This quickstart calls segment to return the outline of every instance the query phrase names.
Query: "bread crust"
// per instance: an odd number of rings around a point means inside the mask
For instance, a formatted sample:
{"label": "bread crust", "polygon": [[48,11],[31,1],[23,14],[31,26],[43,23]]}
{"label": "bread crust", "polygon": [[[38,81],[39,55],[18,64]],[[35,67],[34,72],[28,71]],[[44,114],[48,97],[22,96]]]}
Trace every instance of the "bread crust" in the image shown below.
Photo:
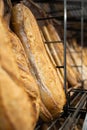
{"label": "bread crust", "polygon": [[54,117],[58,116],[62,111],[64,105],[66,101],[65,94],[62,86],[56,71],[48,56],[48,55],[45,49],[38,26],[34,17],[30,10],[25,6],[23,4],[19,4],[13,7],[12,16],[12,24],[14,27],[14,32],[17,34],[21,41],[24,47],[30,63],[32,67],[34,72],[35,72],[38,83],[39,82],[41,98],[46,107],[52,115]]}
{"label": "bread crust", "polygon": [[32,105],[32,101],[28,96],[24,90],[25,89],[23,89],[15,83],[11,77],[5,70],[0,67],[0,129],[3,130],[16,130],[14,129],[19,130],[33,130],[35,126],[34,117],[35,117],[35,113]]}
{"label": "bread crust", "polygon": [[[35,126],[39,116],[40,102],[40,97],[38,87],[32,75],[29,71],[29,69],[26,60],[26,56],[21,43],[20,44],[20,40],[18,40],[17,36],[13,35],[8,28],[8,27],[3,18],[1,16],[0,18],[0,90],[1,88],[0,92],[1,104],[0,111],[2,114],[2,116],[0,116],[0,122],[3,122],[0,125],[0,129],[5,130],[11,129],[11,130],[15,128],[15,129],[20,130],[33,130]],[[5,116],[3,115],[6,114],[8,113],[8,118]],[[23,65],[25,68],[27,69],[23,69]],[[15,101],[15,105],[13,104]],[[11,41],[13,40],[14,42]],[[9,123],[12,122],[11,124]],[[20,62],[20,66],[19,64]]]}

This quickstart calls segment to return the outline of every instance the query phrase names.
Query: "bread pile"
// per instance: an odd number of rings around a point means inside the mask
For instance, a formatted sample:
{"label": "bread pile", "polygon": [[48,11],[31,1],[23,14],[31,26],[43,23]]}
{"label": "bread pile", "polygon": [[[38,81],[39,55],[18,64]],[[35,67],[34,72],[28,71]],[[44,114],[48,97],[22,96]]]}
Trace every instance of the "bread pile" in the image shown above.
{"label": "bread pile", "polygon": [[[15,129],[20,130],[33,130],[35,127],[38,120],[39,116],[45,121],[49,121],[52,120],[60,115],[66,102],[65,91],[64,93],[63,85],[60,80],[60,78],[47,52],[43,41],[42,40],[41,34],[39,28],[35,19],[33,15],[30,10],[26,6],[22,4],[18,4],[13,7],[12,6],[10,1],[5,1],[1,0],[0,3],[0,130],[11,130]],[[11,28],[9,24],[9,23],[11,23]],[[12,30],[13,28],[14,32]],[[8,11],[5,10],[7,9]]]}
{"label": "bread pile", "polygon": [[[64,47],[62,42],[51,43],[51,41],[62,41],[54,25],[54,20],[48,20],[37,23],[36,19],[38,16],[43,18],[46,17],[46,13],[37,5],[31,1],[23,0],[19,3],[14,3],[10,1],[4,0],[0,0],[0,130],[34,130],[35,127],[40,117],[44,122],[48,122],[58,117],[63,112],[63,108],[66,103],[66,98],[64,88],[64,68],[56,68],[56,66],[64,66]],[[76,40],[72,40],[72,46],[70,46],[67,41],[67,47],[66,54],[68,59],[67,62],[67,83],[66,81],[67,92],[71,87],[76,88],[81,86],[81,69],[73,68],[70,66],[74,64],[77,65],[81,63],[79,54],[70,53],[70,51],[80,51],[81,47],[77,45]],[[84,63],[83,68],[84,71],[87,71],[86,63],[87,49],[84,49],[83,58]],[[84,73],[84,80],[87,74]],[[45,45],[45,41],[49,43]]]}
{"label": "bread pile", "polygon": [[[39,116],[40,106],[40,96],[38,86],[35,80],[30,71],[30,70],[26,54],[20,41],[16,35],[9,29],[9,27],[4,18],[4,16],[1,12],[0,19],[0,129],[3,130],[11,130],[15,129],[20,130],[33,130],[35,126]],[[0,10],[2,6],[3,7],[1,11],[2,12],[4,12],[4,5],[3,1],[0,1]]]}

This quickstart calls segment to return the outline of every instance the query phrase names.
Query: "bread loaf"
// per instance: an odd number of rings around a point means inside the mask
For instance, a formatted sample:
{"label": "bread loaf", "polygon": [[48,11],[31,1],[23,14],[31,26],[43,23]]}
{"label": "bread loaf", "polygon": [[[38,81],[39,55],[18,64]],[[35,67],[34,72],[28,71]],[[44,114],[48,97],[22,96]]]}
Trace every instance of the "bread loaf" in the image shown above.
{"label": "bread loaf", "polygon": [[[61,43],[57,43],[53,44],[54,43],[48,44],[48,45],[51,51],[53,56],[55,59],[57,65],[60,66],[64,65],[64,48],[62,42]],[[58,35],[55,28],[54,28],[52,24],[49,23],[46,27],[47,27],[47,31],[43,26],[43,32],[47,41],[61,41],[61,40]],[[69,62],[69,58],[67,61],[66,68],[67,66],[67,79],[69,83],[72,87],[77,86],[78,86],[77,77],[77,75],[73,69],[73,67],[72,69]],[[48,32],[49,37],[46,37],[46,33]],[[63,73],[63,71],[61,70],[62,75]],[[68,58],[68,57],[66,54],[67,58]]]}
{"label": "bread loaf", "polygon": [[35,113],[33,108],[34,106],[32,105],[32,101],[21,87],[15,83],[11,77],[12,76],[8,74],[5,70],[0,67],[0,130],[34,130],[35,125],[34,116],[35,118]]}
{"label": "bread loaf", "polygon": [[30,10],[22,4],[17,4],[19,5],[14,6],[12,11],[12,15],[11,20],[12,18],[12,23],[14,30],[15,33],[17,34],[21,41],[24,47],[30,63],[36,76],[38,82],[39,82],[41,98],[46,107],[52,115],[53,117],[57,117],[61,111],[62,113],[63,107],[66,101],[65,94],[63,88],[63,87],[60,82],[59,78],[55,69],[48,56],[43,43],[38,26],[34,17]]}
{"label": "bread loaf", "polygon": [[[0,17],[0,67],[1,65],[0,72],[0,101],[1,105],[0,110],[0,119],[0,129],[3,130],[13,129],[22,130],[33,130],[35,126],[39,116],[39,112],[40,104],[39,105],[40,99],[38,87],[35,81],[30,73],[27,65],[26,58],[23,48],[20,43],[20,42],[17,37],[10,32],[7,25],[2,17]],[[25,68],[23,70],[23,66],[24,64]]]}
{"label": "bread loaf", "polygon": [[[7,66],[8,71],[11,71],[11,77],[13,73],[14,76],[14,78],[16,73],[16,78],[18,79],[14,80],[18,83],[18,82],[22,82],[22,85],[27,93],[28,93],[28,95],[32,101],[32,106],[33,104],[35,112],[35,116],[34,118],[35,124],[38,119],[39,115],[39,109],[40,111],[40,115],[42,115],[44,119],[48,120],[52,120],[53,119],[51,114],[50,113],[44,105],[41,100],[40,97],[38,86],[38,82],[35,81],[35,76],[34,72],[33,72],[28,60],[21,42],[17,36],[18,35],[16,35],[10,30],[8,21],[3,16],[2,14],[3,20],[3,24],[5,20],[5,24],[2,26],[5,26],[4,30],[5,32],[6,30],[8,35],[4,34],[6,33],[1,34],[7,35],[5,37],[7,37],[8,44],[7,48],[9,49],[9,46],[11,50],[10,50],[8,55],[8,53],[6,54],[5,52],[5,56],[9,55],[8,56],[5,60],[7,61],[6,65],[3,65],[4,61],[3,58],[4,60],[3,56],[4,57],[3,53],[4,51],[2,47],[2,62],[1,62],[4,67],[6,67]],[[14,70],[17,70],[12,72],[10,66],[9,68],[10,64],[9,61],[12,60],[11,65],[13,62],[14,67],[13,66],[12,71],[13,69],[14,68]],[[11,55],[15,55],[13,57],[11,56],[10,58],[9,54]],[[4,7],[3,5],[3,9],[4,11]],[[34,74],[32,77],[32,73]],[[5,44],[4,48],[6,46]],[[14,60],[12,59],[15,59],[15,62]],[[7,65],[8,62],[8,66]],[[3,30],[2,31],[3,33]]]}
{"label": "bread loaf", "polygon": [[35,117],[37,121],[39,114],[39,109],[40,111],[40,115],[42,115],[45,121],[46,120],[51,120],[53,119],[51,114],[50,113],[46,108],[42,102],[40,98],[38,87],[38,82],[35,82],[36,79],[34,75],[33,75],[34,73],[30,65],[27,57],[23,48],[22,44],[19,39],[15,34],[11,32],[11,33],[9,32],[10,37],[11,41],[11,45],[13,53],[16,58],[16,62],[18,66],[19,73],[20,75],[19,80],[23,82],[24,86],[26,91],[30,97],[32,101],[33,106],[35,106],[36,111],[36,115]]}
{"label": "bread loaf", "polygon": [[[50,41],[61,41],[60,36],[59,38],[59,33],[58,33],[60,29],[58,28],[57,27],[57,31],[54,26],[55,24],[53,26],[53,20],[49,20],[49,21],[47,20],[43,21],[45,20],[41,21],[43,20],[39,21],[38,20],[39,25],[45,40],[43,40],[48,42],[46,46],[47,52],[49,48],[49,50],[51,54],[50,57],[52,59],[51,57],[53,57],[54,61],[56,64],[56,66],[63,66],[64,64],[64,49],[63,44],[62,42],[58,43],[56,43],[58,42],[54,43]],[[67,66],[66,64],[67,68],[67,80],[69,84],[70,87],[78,87],[81,85],[78,82],[79,76],[76,70],[75,71],[73,67],[72,69],[70,62],[71,64],[70,60],[72,59],[69,58],[69,54],[65,54],[67,55]],[[27,7],[31,9],[31,10],[34,14],[36,18],[40,18],[49,17],[39,6],[30,0],[29,1],[25,0],[23,0],[23,2]],[[62,82],[63,85],[64,77],[64,72],[63,68],[61,69],[57,69],[58,73],[59,74],[57,75],[62,75],[60,79]],[[61,74],[60,73],[61,71]],[[68,89],[68,86],[67,87]]]}
{"label": "bread loaf", "polygon": [[9,35],[11,40],[10,44],[11,42],[12,51],[16,60],[15,60],[17,64],[18,68],[19,76],[19,81],[22,82],[23,82],[23,86],[24,86],[27,93],[28,93],[32,100],[33,105],[34,104],[36,111],[36,115],[35,117],[37,121],[39,115],[40,101],[40,97],[38,85],[35,81],[35,79],[32,75],[32,70],[29,64],[28,59],[26,55],[23,47],[20,41],[17,36],[13,33],[12,32],[10,33],[9,31]]}

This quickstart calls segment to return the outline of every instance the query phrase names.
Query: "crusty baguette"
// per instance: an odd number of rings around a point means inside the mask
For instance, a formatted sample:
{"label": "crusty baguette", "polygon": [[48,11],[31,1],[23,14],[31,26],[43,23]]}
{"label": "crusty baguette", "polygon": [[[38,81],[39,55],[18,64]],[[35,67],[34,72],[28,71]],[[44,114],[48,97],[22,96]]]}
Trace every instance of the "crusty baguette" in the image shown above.
{"label": "crusty baguette", "polygon": [[[24,87],[26,92],[27,92],[29,97],[30,97],[32,101],[32,105],[34,106],[35,114],[34,121],[35,119],[35,124],[38,119],[39,115],[39,109],[40,111],[40,115],[42,115],[44,120],[52,120],[53,118],[51,114],[44,105],[41,100],[38,88],[38,82],[35,81],[35,73],[33,72],[28,60],[27,56],[26,55],[22,44],[18,37],[10,30],[9,26],[8,21],[7,22],[6,20],[4,25],[2,23],[2,27],[4,26],[4,29],[2,30],[3,34],[2,32],[2,38],[4,34],[4,37],[8,39],[6,39],[8,43],[7,42],[7,46],[5,44],[1,44],[3,45],[1,50],[2,59],[1,63],[4,68],[5,68],[9,73],[10,71],[11,77],[12,75],[14,80],[16,74],[16,78],[15,80],[18,84],[18,82],[22,82],[22,86]],[[8,52],[3,54],[4,50],[4,46],[5,48],[9,48],[7,49],[9,50],[11,51],[7,51]],[[2,16],[3,20],[2,22],[4,23],[5,17]],[[13,63],[12,68],[8,67]],[[5,59],[2,57],[6,57],[6,59]],[[3,30],[5,31],[7,32],[3,32]],[[9,56],[10,54],[11,56],[11,57]],[[31,74],[33,73],[34,75]],[[14,68],[13,66],[14,64]],[[16,60],[13,60],[14,59]],[[5,61],[7,62],[4,62]],[[16,71],[13,71],[14,70]]]}
{"label": "crusty baguette", "polygon": [[[38,87],[36,83],[34,78],[33,78],[31,74],[32,72],[32,68],[30,68],[29,61],[28,63],[27,57],[25,53],[22,45],[18,37],[13,33],[9,30],[9,26],[5,24],[0,26],[2,26],[3,27],[4,25],[4,29],[1,28],[2,34],[1,38],[2,37],[8,38],[5,40],[9,43],[6,44],[8,45],[2,44],[0,50],[1,48],[1,63],[4,69],[5,68],[9,73],[10,71],[10,73],[13,78],[14,79],[16,74],[16,80],[15,80],[18,84],[19,81],[23,83],[22,84],[29,96],[32,100],[32,103],[34,107],[35,111],[35,118],[34,116],[35,123],[35,125],[39,115],[39,107],[40,109],[40,115],[42,115],[45,121],[46,120],[51,120],[53,119],[51,114],[50,113],[46,108],[42,102],[41,103],[39,94],[38,90]],[[8,48],[7,51],[8,49],[7,53],[6,51],[5,53],[4,48]],[[13,63],[12,68],[8,66]],[[15,62],[13,59],[14,56],[15,58]],[[6,21],[7,23],[8,25],[8,21]],[[3,23],[5,22],[3,21],[2,21]],[[3,40],[3,38],[0,39]],[[9,50],[11,49],[11,51],[9,51]],[[12,55],[15,55],[13,56],[12,58]],[[11,57],[9,56],[10,55],[11,55]],[[12,70],[14,69],[15,71]],[[2,16],[3,18],[3,15]],[[4,31],[6,32],[3,32]],[[7,35],[8,34],[10,35]],[[9,48],[9,46],[10,48],[10,49]]]}
{"label": "crusty baguette", "polygon": [[[43,21],[38,21],[40,28],[45,38],[45,41],[49,41],[47,42],[54,41],[61,41],[61,40],[57,32],[52,23],[54,21],[50,20],[49,21],[47,20]],[[57,66],[61,66],[64,65],[64,48],[62,42],[60,43],[48,43],[47,45],[50,51],[50,52],[54,59]],[[78,88],[80,84],[79,85],[78,80],[77,76],[78,78],[77,74],[78,75],[77,71],[74,70],[74,68],[71,68],[70,63],[71,59],[69,57],[68,59],[69,55],[68,53],[67,56],[67,60],[68,58],[67,63],[67,80],[72,88],[73,85],[73,87],[77,86]],[[30,0],[26,1],[27,0],[23,0],[23,3],[31,9],[31,10],[34,14],[36,18],[43,17],[41,18],[47,17],[46,13],[36,4]],[[60,70],[60,71],[62,75],[63,77],[64,76],[64,71],[63,69],[59,69],[58,68],[58,72]],[[64,78],[62,78],[64,77],[60,78],[64,80]]]}
{"label": "crusty baguette", "polygon": [[[32,128],[33,130],[35,126],[39,116],[40,103],[40,99],[38,87],[36,83],[34,78],[33,77],[30,72],[26,61],[27,59],[21,43],[19,39],[13,34],[8,30],[8,27],[4,20],[0,16],[0,65],[9,75],[14,82],[13,84],[16,84],[16,88],[13,89],[12,91],[16,90],[17,86],[18,86],[25,91],[28,93],[27,98],[29,97],[29,100],[31,100],[32,111],[29,112],[33,115],[35,116],[29,117],[29,116],[27,112],[25,113],[28,117],[24,118],[23,122],[28,123],[26,127],[25,128],[23,127],[24,130],[26,129],[26,130],[29,129],[28,126],[32,126],[31,130]],[[4,125],[3,118],[5,117],[1,117],[2,123],[3,127]],[[26,122],[26,119],[29,119],[30,117],[30,123]],[[23,107],[28,107],[28,101],[26,105],[26,106]],[[2,78],[0,82],[2,82],[3,79]],[[5,81],[4,79],[3,83],[3,85]],[[12,99],[10,99],[8,100],[12,101]],[[16,106],[18,108],[19,110],[19,106]],[[22,117],[22,112],[21,114],[21,119]],[[10,94],[10,90],[9,88],[9,92]],[[19,94],[19,98],[21,98],[20,96]],[[16,113],[15,110],[14,111],[14,113]],[[19,122],[21,122],[20,120],[19,118]],[[8,88],[10,83],[8,85]],[[22,105],[20,106],[21,108],[22,106]],[[23,92],[22,95],[23,97]],[[13,107],[11,108],[14,109]],[[8,81],[10,82],[10,80]],[[15,87],[15,85],[13,86]],[[25,96],[25,92],[24,93]],[[1,97],[1,93],[0,95]],[[13,102],[9,102],[11,103]],[[24,105],[26,104],[22,104]],[[8,107],[7,105],[6,107]],[[5,86],[4,87],[5,89]],[[12,95],[12,92],[11,93]],[[24,123],[23,124],[24,126]],[[21,124],[20,125],[21,127]]]}
{"label": "crusty baguette", "polygon": [[26,55],[23,47],[19,39],[16,35],[11,32],[11,34],[9,31],[9,35],[11,40],[10,44],[11,43],[12,50],[14,55],[16,59],[16,62],[18,67],[19,75],[20,75],[19,80],[21,82],[23,82],[23,84],[27,93],[28,93],[32,100],[32,102],[35,106],[36,110],[36,117],[35,117],[37,121],[39,114],[40,102],[40,98],[39,89],[37,83],[36,84],[35,79],[32,75],[32,70],[30,66]]}
{"label": "crusty baguette", "polygon": [[45,49],[45,47],[42,41],[38,26],[37,25],[36,21],[30,10],[22,4],[17,4],[19,5],[14,6],[12,12],[12,24],[14,28],[14,31],[18,36],[21,40],[26,51],[26,53],[29,59],[31,65],[33,69],[36,74],[36,77],[40,85],[40,90],[41,98],[46,107],[52,115],[54,117],[58,116],[62,111],[63,109],[63,107],[66,101],[65,94],[62,86],[59,80],[59,78],[55,69],[49,58]]}
{"label": "crusty baguette", "polygon": [[[70,85],[71,83],[71,87],[72,86],[75,87],[73,86],[78,86],[77,77],[77,76],[74,70],[73,71],[73,67],[72,69],[69,62],[69,59],[67,59],[67,65],[66,63],[67,71],[67,79],[69,83]],[[52,50],[55,50],[56,53],[56,57],[57,55],[60,59],[61,63],[62,66],[64,63],[64,51],[63,44],[61,43],[57,44],[53,44]],[[47,28],[50,36],[50,40],[53,41],[61,41],[57,33],[56,32],[55,28],[51,25],[53,24],[48,24]],[[57,66],[59,64],[58,60],[56,60]],[[50,47],[50,44],[49,45]]]}
{"label": "crusty baguette", "polygon": [[15,58],[16,56],[16,60],[18,67],[19,73],[20,75],[19,80],[23,82],[26,92],[27,92],[32,100],[33,105],[35,106],[36,111],[36,115],[35,117],[37,121],[39,114],[39,108],[40,110],[40,115],[42,115],[45,121],[46,120],[51,120],[53,119],[51,114],[50,113],[46,108],[40,99],[40,97],[38,87],[38,82],[35,82],[36,77],[34,75],[34,78],[31,76],[35,73],[31,71],[33,70],[32,69],[29,63],[28,59],[26,55],[23,47],[22,44],[17,36],[11,32],[11,34],[9,31],[10,38],[12,42],[11,41],[11,45]]}
{"label": "crusty baguette", "polygon": [[[67,46],[66,50],[67,62],[70,66],[75,66],[76,65],[74,61],[72,56],[73,52],[71,51],[70,50],[70,45],[69,47],[70,42],[69,44],[70,39],[69,42],[68,40],[66,46]],[[56,20],[53,20],[55,28],[56,28],[56,30],[59,34],[63,36],[63,29],[62,28]],[[79,72],[76,67],[71,67],[71,70],[76,76],[77,81],[81,81],[81,76]],[[60,32],[61,33],[59,33],[59,32]],[[63,40],[63,37],[62,38]],[[67,68],[67,70],[68,70],[68,69]],[[75,77],[75,76],[74,75],[74,77]]]}
{"label": "crusty baguette", "polygon": [[[29,0],[28,1],[26,0],[21,1],[29,8],[30,8],[30,9],[33,13],[35,16],[36,17],[38,18],[41,17],[43,18],[45,16],[45,12],[37,5],[39,4],[35,4],[33,1]],[[51,45],[45,44],[45,47],[50,59],[52,60],[50,61],[54,64],[55,68],[57,65],[59,66],[60,62],[59,58],[56,54],[56,56],[52,56],[55,55],[55,50],[54,49],[52,50],[53,49],[49,49],[53,47],[53,42]],[[49,34],[47,36],[47,32],[45,33],[43,33],[43,25],[46,30],[45,22],[41,21],[42,22],[38,21],[40,29],[42,36],[43,41],[47,41],[48,40],[45,38],[50,36],[48,36]],[[56,68],[56,70],[57,70],[60,81],[63,86],[64,86],[64,74],[63,69]],[[56,64],[56,60],[57,60],[59,64],[57,64]],[[49,23],[46,19],[46,23],[48,24]],[[44,35],[46,34],[46,37]],[[66,84],[68,85],[67,82]],[[48,41],[49,43],[49,40]]]}
{"label": "crusty baguette", "polygon": [[[53,43],[48,43],[47,45],[49,49],[51,54],[50,54],[53,58],[55,62],[55,66],[62,66],[61,62],[58,55],[57,54]],[[48,42],[52,41],[51,36],[50,38],[50,34],[47,29],[47,26],[43,26],[42,31],[46,42],[47,40]],[[64,78],[64,73],[63,69],[59,69],[57,70],[61,72],[61,74],[58,73],[59,76],[60,74],[62,78],[61,78],[62,83],[64,82],[62,80],[64,80],[63,76]]]}
{"label": "crusty baguette", "polygon": [[[58,56],[57,54],[54,58],[52,54],[54,53],[55,56],[55,49],[51,50],[50,47],[52,46],[48,47],[50,46],[46,43],[47,44],[44,44],[49,57],[52,63],[56,68],[60,81],[63,87],[64,85],[64,73],[63,69],[60,68],[60,69],[55,66],[61,66],[61,64]],[[47,36],[49,39],[49,34],[48,34],[46,26],[44,26],[46,33],[42,33],[42,31],[40,31],[41,33],[41,35],[44,43],[46,41],[45,36],[42,34],[46,34],[46,38]],[[59,64],[56,64],[56,61],[57,59]],[[49,43],[50,44],[53,46],[53,44]],[[68,85],[67,82],[66,84]],[[49,41],[49,40],[48,39],[48,41]]]}
{"label": "crusty baguette", "polygon": [[32,106],[32,101],[21,87],[16,84],[8,73],[0,67],[0,130],[34,130],[35,124],[34,120],[35,116],[35,113],[33,107],[35,106]]}

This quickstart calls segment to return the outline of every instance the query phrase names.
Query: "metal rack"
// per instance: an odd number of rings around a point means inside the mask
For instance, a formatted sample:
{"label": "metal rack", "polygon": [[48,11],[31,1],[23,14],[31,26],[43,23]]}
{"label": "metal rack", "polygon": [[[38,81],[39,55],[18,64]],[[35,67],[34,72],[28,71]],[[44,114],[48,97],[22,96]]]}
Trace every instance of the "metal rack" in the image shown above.
{"label": "metal rack", "polygon": [[[81,119],[85,119],[85,118],[87,111],[87,90],[77,89],[73,89],[71,90],[67,93],[68,97],[67,99],[68,99],[66,106],[64,108],[64,112],[62,113],[60,117],[59,117],[53,121],[49,123],[49,126],[47,130],[52,130],[56,124],[60,121],[62,120],[60,119],[64,119],[62,124],[60,128],[58,129],[61,130],[74,130],[75,125],[77,125],[80,118]],[[40,123],[39,121],[35,130],[40,130],[41,125],[43,124],[42,120]],[[72,97],[71,94],[73,93],[74,93]],[[76,101],[79,100],[78,102]]]}
{"label": "metal rack", "polygon": [[[64,68],[64,88],[67,100],[67,102],[65,106],[64,107],[64,111],[61,116],[57,119],[49,123],[49,128],[46,130],[52,130],[52,129],[57,122],[62,119],[64,119],[62,126],[58,129],[61,130],[73,130],[75,125],[77,124],[79,119],[85,119],[85,118],[87,111],[87,90],[83,89],[84,84],[83,77],[83,66],[82,68],[83,60],[83,52],[82,48],[80,52],[74,52],[77,53],[81,53],[81,65],[74,66],[74,65],[71,67],[81,67],[82,81],[82,88],[80,89],[72,89],[68,92],[67,93],[66,84],[67,71],[66,66],[66,58],[67,38],[67,31],[80,31],[81,33],[81,45],[83,49],[84,41],[84,32],[86,32],[87,30],[85,29],[84,31],[84,22],[87,22],[87,19],[84,19],[84,1],[86,5],[87,3],[85,0],[76,0],[78,1],[72,0],[47,0],[34,0],[35,2],[46,3],[59,3],[64,5],[64,16],[53,16],[42,18],[38,18],[36,19],[40,21],[43,20],[57,19],[64,22],[63,24],[64,26],[64,38],[62,42],[64,43],[64,66],[56,66],[56,68]],[[80,7],[81,8],[76,9],[76,7],[75,10],[81,10],[81,17],[76,19],[74,16],[68,18],[67,15],[67,11],[74,10],[74,9],[67,9],[68,5],[68,4],[72,4],[72,5],[76,4],[77,6],[79,3]],[[67,25],[68,20],[70,23],[71,21],[76,22],[81,22],[81,30],[79,29],[68,28]],[[40,130],[40,126],[41,126],[43,122],[42,121],[38,123],[36,129],[34,130]],[[52,44],[59,43],[62,41],[55,41],[47,42],[47,41],[45,43],[47,44],[54,43]],[[48,12],[52,14],[58,11],[53,11],[55,12]],[[62,11],[61,9],[60,12]],[[73,97],[72,95],[73,92]]]}

